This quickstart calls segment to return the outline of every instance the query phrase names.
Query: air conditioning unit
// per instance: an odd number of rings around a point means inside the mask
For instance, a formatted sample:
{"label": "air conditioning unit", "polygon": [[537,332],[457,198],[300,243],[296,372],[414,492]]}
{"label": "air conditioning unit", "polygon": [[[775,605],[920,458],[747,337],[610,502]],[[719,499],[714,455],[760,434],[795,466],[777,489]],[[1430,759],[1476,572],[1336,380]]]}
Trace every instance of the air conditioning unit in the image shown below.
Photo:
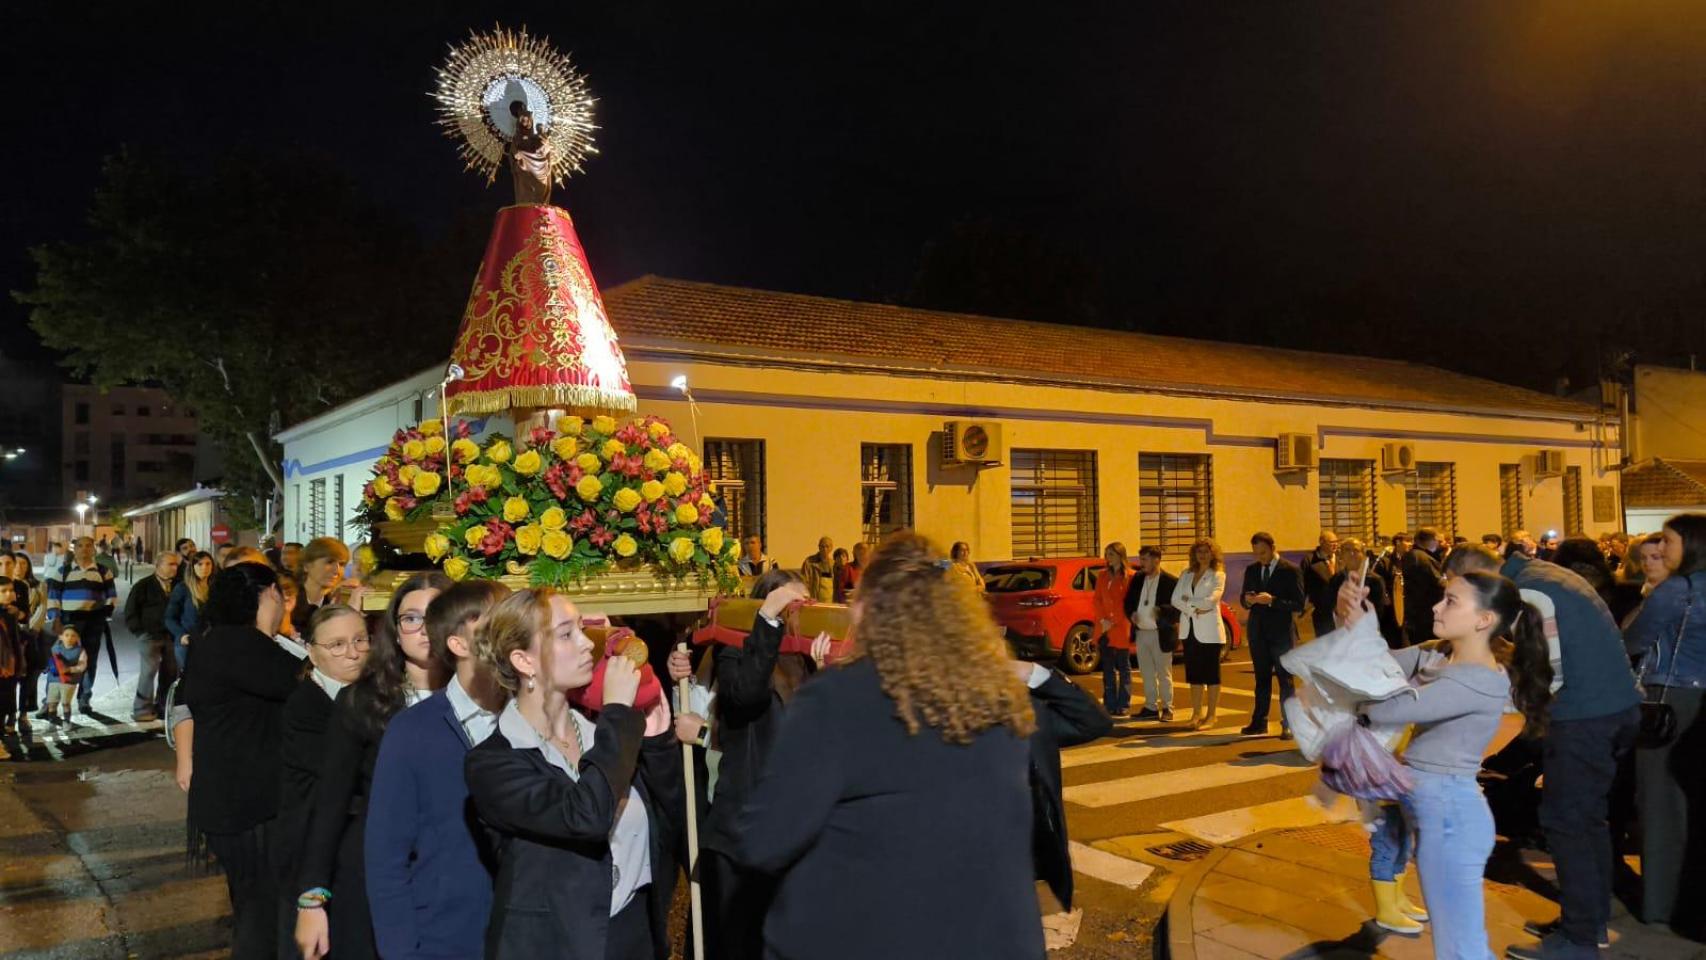
{"label": "air conditioning unit", "polygon": [[1317,458],[1315,444],[1316,437],[1312,434],[1304,433],[1282,433],[1277,436],[1275,472],[1298,471],[1308,470],[1317,467]]}
{"label": "air conditioning unit", "polygon": [[1560,450],[1540,450],[1535,457],[1535,474],[1536,478],[1561,477],[1565,474],[1564,452]]}
{"label": "air conditioning unit", "polygon": [[1414,472],[1416,468],[1415,444],[1404,442],[1391,442],[1384,445],[1382,451],[1382,472],[1389,474]]}
{"label": "air conditioning unit", "polygon": [[968,421],[949,421],[944,424],[942,448],[942,465],[947,466],[988,466],[1000,464],[1004,455],[1002,440],[1001,425],[994,422]]}

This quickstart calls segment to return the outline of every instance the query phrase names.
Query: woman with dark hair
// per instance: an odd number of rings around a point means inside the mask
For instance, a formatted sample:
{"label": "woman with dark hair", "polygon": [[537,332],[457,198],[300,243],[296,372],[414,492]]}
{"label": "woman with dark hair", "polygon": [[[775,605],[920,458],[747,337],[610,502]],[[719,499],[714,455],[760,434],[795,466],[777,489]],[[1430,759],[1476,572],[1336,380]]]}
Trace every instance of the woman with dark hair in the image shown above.
{"label": "woman with dark hair", "polygon": [[[1525,718],[1525,736],[1544,734],[1551,695],[1552,668],[1540,613],[1522,599],[1516,584],[1500,575],[1476,571],[1451,577],[1443,598],[1434,608],[1433,631],[1442,641],[1434,650],[1418,646],[1392,652],[1415,686],[1415,693],[1360,705],[1359,712],[1366,720],[1389,725],[1415,724],[1415,732],[1404,754],[1415,784],[1404,803],[1419,836],[1416,858],[1422,889],[1433,926],[1434,956],[1440,960],[1490,957],[1482,878],[1495,842],[1493,816],[1477,780],[1484,752],[1498,731],[1507,702],[1513,703]],[[1345,582],[1338,597],[1339,619],[1346,630],[1372,612],[1359,576]]]}
{"label": "woman with dark hair", "polygon": [[181,691],[195,718],[195,777],[188,784],[190,838],[203,841],[225,872],[233,913],[233,958],[270,958],[277,955],[277,883],[273,856],[282,767],[281,734],[283,705],[298,684],[300,663],[273,641],[284,611],[274,571],[262,565],[241,564],[219,572],[213,579],[204,613],[208,628],[197,644],[193,668],[186,670]]}
{"label": "woman with dark hair", "polygon": [[516,592],[498,603],[479,623],[476,644],[479,657],[512,698],[499,715],[496,732],[466,754],[465,773],[476,812],[497,836],[498,869],[484,955],[492,960],[525,960],[550,956],[573,960],[668,958],[667,921],[676,868],[672,855],[677,811],[683,809],[682,769],[666,697],[644,712],[634,706],[641,676],[633,662],[619,655],[605,660],[601,703],[594,719],[569,703],[569,693],[589,687],[597,664],[578,609],[568,599],[541,588]]}
{"label": "woman with dark hair", "polygon": [[424,619],[430,602],[451,585],[450,579],[436,570],[414,574],[397,586],[386,614],[371,638],[367,660],[359,679],[338,693],[329,719],[304,842],[292,892],[297,895],[295,941],[306,960],[319,960],[335,948],[339,959],[375,957],[374,937],[367,902],[363,853],[367,800],[381,737],[391,717],[428,696],[449,679],[445,666],[433,657]]}
{"label": "woman with dark hair", "polygon": [[[743,958],[761,954],[761,924],[772,889],[767,878],[740,870],[733,858],[740,844],[738,815],[761,774],[790,700],[811,669],[821,665],[828,648],[828,637],[819,637],[812,661],[796,653],[780,653],[784,630],[781,617],[790,605],[807,599],[807,588],[794,571],[773,570],[757,578],[749,597],[764,601],[749,635],[741,647],[718,645],[702,659],[701,670],[713,674],[707,699],[714,712],[712,747],[720,751],[714,800],[701,830],[701,854],[698,870],[704,892],[707,955],[712,958]],[[672,680],[690,677],[687,654],[674,652],[669,663]],[[695,740],[691,714],[685,714],[677,725],[677,734]]]}
{"label": "woman with dark hair", "polygon": [[[1184,649],[1187,682],[1190,686],[1192,706],[1191,729],[1197,729],[1211,726],[1216,722],[1221,681],[1220,670],[1221,653],[1226,643],[1225,627],[1220,612],[1220,603],[1226,583],[1221,550],[1212,539],[1202,538],[1192,545],[1188,569],[1179,577],[1170,602],[1180,613],[1178,633]],[[1207,714],[1202,714],[1205,689],[1207,694]]]}
{"label": "woman with dark hair", "polygon": [[1045,953],[1034,885],[1029,738],[1036,726],[1028,687],[982,597],[952,571],[952,563],[922,536],[901,532],[884,540],[863,576],[852,611],[855,652],[850,663],[812,680],[793,700],[756,788],[740,814],[738,863],[776,878],[775,900],[764,921],[764,957],[1036,959]]}
{"label": "woman with dark hair", "polygon": [[298,951],[294,935],[298,907],[295,880],[323,755],[325,736],[337,694],[360,677],[370,646],[365,617],[358,611],[345,605],[327,604],[313,614],[305,640],[308,660],[306,676],[286,703],[283,716],[283,751],[284,771],[279,808],[278,859],[280,878],[281,957],[294,957]]}
{"label": "woman with dark hair", "polygon": [[1706,695],[1706,514],[1681,514],[1668,519],[1663,528],[1663,558],[1670,575],[1652,589],[1624,636],[1626,649],[1637,659],[1647,701],[1666,703],[1675,714],[1677,735],[1668,745],[1639,749],[1636,759],[1637,801],[1642,828],[1642,919],[1649,923],[1666,923],[1695,934],[1704,926],[1682,891],[1699,888],[1706,857],[1706,790],[1700,774],[1706,767],[1706,721],[1701,720],[1703,699]]}
{"label": "woman with dark hair", "polygon": [[1614,620],[1620,624],[1640,604],[1642,597],[1638,586],[1628,583],[1616,575],[1596,542],[1584,537],[1570,537],[1561,542],[1554,552],[1550,562],[1570,570],[1585,580],[1611,611]]}

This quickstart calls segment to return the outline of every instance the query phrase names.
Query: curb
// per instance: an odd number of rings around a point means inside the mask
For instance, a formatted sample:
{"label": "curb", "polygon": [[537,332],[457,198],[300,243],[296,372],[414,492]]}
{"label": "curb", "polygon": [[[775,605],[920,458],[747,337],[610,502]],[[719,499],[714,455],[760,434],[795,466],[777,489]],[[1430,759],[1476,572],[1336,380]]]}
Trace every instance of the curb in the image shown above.
{"label": "curb", "polygon": [[[1179,884],[1169,900],[1164,919],[1167,929],[1166,956],[1174,960],[1195,960],[1193,903],[1195,895],[1202,881],[1227,854],[1230,848],[1226,846],[1217,846],[1188,872],[1182,875]],[[1278,831],[1265,831],[1245,840],[1263,836]]]}

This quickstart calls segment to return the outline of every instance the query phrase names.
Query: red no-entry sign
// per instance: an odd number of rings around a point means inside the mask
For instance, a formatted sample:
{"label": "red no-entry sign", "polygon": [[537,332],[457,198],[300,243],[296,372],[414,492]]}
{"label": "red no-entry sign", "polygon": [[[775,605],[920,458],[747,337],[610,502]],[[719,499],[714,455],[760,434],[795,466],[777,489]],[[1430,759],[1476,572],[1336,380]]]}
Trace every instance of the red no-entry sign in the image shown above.
{"label": "red no-entry sign", "polygon": [[213,526],[210,531],[211,539],[217,544],[222,544],[228,542],[231,538],[231,531],[228,525],[221,523]]}

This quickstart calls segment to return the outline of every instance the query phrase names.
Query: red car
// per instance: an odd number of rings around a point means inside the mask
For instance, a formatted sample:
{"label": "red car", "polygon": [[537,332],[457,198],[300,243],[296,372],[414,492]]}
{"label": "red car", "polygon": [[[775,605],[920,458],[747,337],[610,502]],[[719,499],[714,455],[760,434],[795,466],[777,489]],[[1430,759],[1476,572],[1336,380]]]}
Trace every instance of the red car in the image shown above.
{"label": "red car", "polygon": [[[985,596],[1016,655],[1026,659],[1057,660],[1068,673],[1085,674],[1097,670],[1100,658],[1094,620],[1094,585],[1105,564],[1101,558],[1053,558],[999,563],[984,568]],[[1220,610],[1228,628],[1228,652],[1242,643],[1242,628],[1229,605],[1223,602]]]}

